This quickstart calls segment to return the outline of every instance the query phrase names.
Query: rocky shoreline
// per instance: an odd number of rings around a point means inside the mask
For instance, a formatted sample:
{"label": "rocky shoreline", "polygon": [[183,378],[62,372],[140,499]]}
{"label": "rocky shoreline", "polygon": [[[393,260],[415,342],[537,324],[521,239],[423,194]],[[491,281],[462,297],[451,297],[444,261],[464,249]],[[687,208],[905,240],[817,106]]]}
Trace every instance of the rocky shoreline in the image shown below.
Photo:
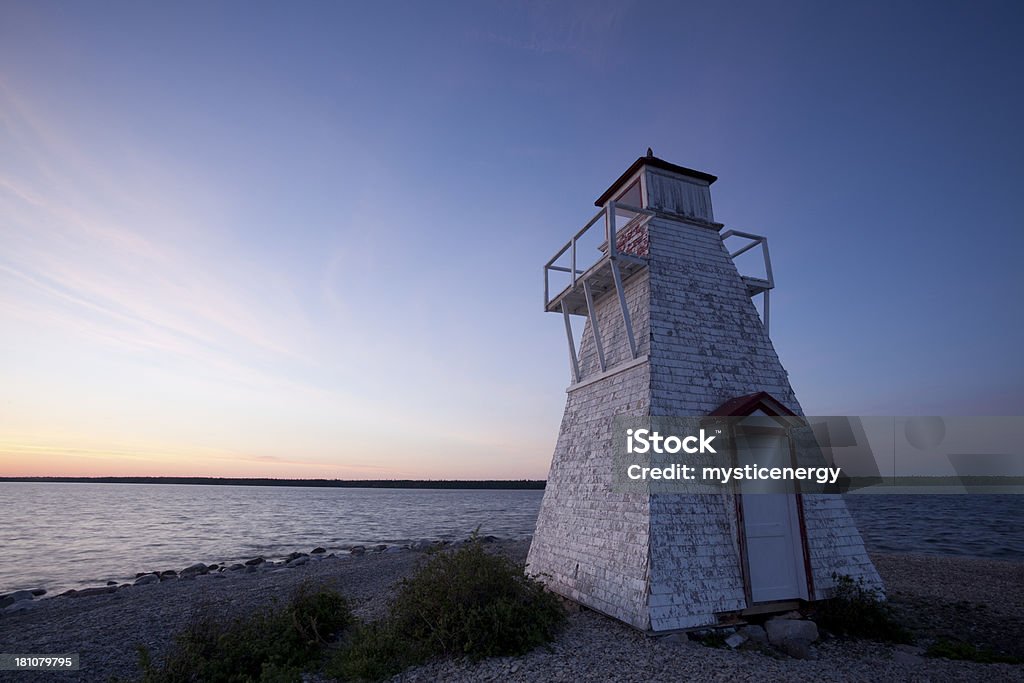
{"label": "rocky shoreline", "polygon": [[[400,544],[346,544],[339,546],[337,550],[330,553],[321,545],[308,552],[296,551],[275,560],[259,555],[241,562],[194,563],[180,570],[170,569],[137,572],[133,581],[108,581],[103,585],[88,586],[89,582],[83,581],[86,587],[68,589],[55,594],[43,587],[13,590],[7,593],[0,593],[0,615],[31,609],[39,603],[32,602],[38,598],[67,597],[81,597],[112,592],[135,585],[145,585],[182,578],[187,579],[202,575],[243,570],[249,572],[301,566],[311,559],[317,560],[339,556],[360,556],[371,553],[421,552],[442,547],[458,547],[471,539],[453,541],[437,539],[423,539]],[[499,540],[496,536],[487,535],[480,538],[484,543],[492,543]]]}
{"label": "rocky shoreline", "polygon": [[[573,610],[564,633],[548,648],[540,648],[522,657],[492,659],[477,663],[440,661],[405,672],[395,680],[419,681],[538,680],[773,680],[797,678],[848,681],[903,679],[930,680],[1024,680],[1024,666],[1007,664],[986,664],[925,657],[924,646],[931,639],[966,635],[986,646],[1019,647],[1024,631],[1024,564],[962,558],[883,555],[874,558],[885,580],[895,610],[923,641],[917,646],[891,646],[865,642],[828,640],[816,642],[798,658],[742,646],[742,640],[712,648],[686,637],[652,638],[590,610]],[[232,564],[195,564],[180,570],[162,570],[140,573],[133,583],[70,591],[55,600],[23,595],[7,604],[0,619],[0,652],[41,654],[80,653],[81,671],[45,675],[67,680],[94,681],[116,676],[130,680],[138,674],[135,645],[145,645],[156,657],[167,651],[173,635],[196,617],[207,613],[223,620],[242,615],[289,594],[305,581],[331,588],[343,593],[361,619],[373,620],[383,615],[394,584],[413,573],[431,542],[405,547],[358,546],[336,554],[317,548],[276,559],[256,558]],[[490,549],[523,562],[529,542],[491,540]],[[23,680],[25,675],[0,671],[0,680]]]}

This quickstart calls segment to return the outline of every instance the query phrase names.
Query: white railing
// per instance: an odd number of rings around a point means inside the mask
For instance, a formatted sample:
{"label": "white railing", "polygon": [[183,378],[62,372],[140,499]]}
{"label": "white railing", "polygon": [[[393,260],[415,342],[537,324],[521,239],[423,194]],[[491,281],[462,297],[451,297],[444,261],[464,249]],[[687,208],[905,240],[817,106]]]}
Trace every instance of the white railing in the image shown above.
{"label": "white railing", "polygon": [[753,296],[759,293],[763,295],[763,320],[766,332],[770,329],[770,290],[774,288],[774,280],[767,240],[765,236],[734,230],[729,230],[721,234],[723,242],[732,236],[750,240],[736,251],[728,253],[734,261],[737,257],[759,246],[761,247],[765,273],[765,277],[747,276],[740,274],[748,288],[748,292]]}
{"label": "white railing", "polygon": [[[544,285],[545,309],[551,302],[551,272],[569,274],[569,285],[557,291],[557,294],[576,287],[579,277],[599,261],[606,257],[612,260],[618,259],[624,253],[619,250],[617,235],[635,222],[653,214],[652,211],[612,201],[599,211],[557,251],[544,267]],[[597,224],[603,224],[603,242],[596,248],[602,253],[582,260],[579,251],[579,245],[588,236],[592,235],[591,231]],[[568,265],[556,265],[568,251],[569,261]],[[616,225],[620,216],[628,217],[621,229]]]}

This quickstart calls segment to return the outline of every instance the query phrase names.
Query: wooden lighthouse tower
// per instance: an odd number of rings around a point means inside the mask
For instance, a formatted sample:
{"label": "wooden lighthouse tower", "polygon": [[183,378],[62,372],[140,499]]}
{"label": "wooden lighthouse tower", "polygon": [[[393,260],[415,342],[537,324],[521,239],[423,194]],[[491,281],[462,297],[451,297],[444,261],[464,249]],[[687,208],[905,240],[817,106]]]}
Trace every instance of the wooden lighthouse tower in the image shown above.
{"label": "wooden lighthouse tower", "polygon": [[[613,419],[627,417],[731,415],[802,415],[801,408],[768,336],[769,297],[774,281],[765,238],[731,230],[714,221],[710,192],[714,176],[670,163],[649,154],[636,160],[595,202],[600,210],[545,266],[545,309],[563,316],[568,340],[571,374],[566,406],[528,559],[528,571],[541,577],[553,591],[646,631],[659,632],[714,624],[726,617],[830,597],[835,572],[882,586],[843,500],[836,494],[750,494],[741,489],[719,494],[618,492],[613,485]],[[764,272],[755,277],[741,275],[733,258],[754,248],[764,253]],[[577,349],[571,316],[582,316],[585,322]],[[752,300],[763,296],[763,320]],[[726,241],[741,243],[730,253]],[[582,247],[596,235],[596,246]]]}

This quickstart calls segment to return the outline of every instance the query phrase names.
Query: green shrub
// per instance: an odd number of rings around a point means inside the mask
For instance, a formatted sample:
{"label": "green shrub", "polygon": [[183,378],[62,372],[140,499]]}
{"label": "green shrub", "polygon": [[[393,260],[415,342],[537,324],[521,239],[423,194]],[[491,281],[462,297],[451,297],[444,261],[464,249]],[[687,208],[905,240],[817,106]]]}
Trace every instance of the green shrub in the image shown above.
{"label": "green shrub", "polygon": [[820,604],[817,611],[817,623],[826,630],[840,637],[865,638],[886,642],[905,643],[914,642],[911,633],[896,621],[893,612],[877,589],[867,588],[862,577],[855,580],[848,576],[833,574],[835,582],[835,590],[832,598]]}
{"label": "green shrub", "polygon": [[1014,656],[1001,654],[989,648],[981,648],[965,642],[941,639],[930,645],[925,654],[930,657],[934,657],[985,663],[998,663],[1021,664],[1024,660]]}
{"label": "green shrub", "polygon": [[345,600],[335,592],[326,590],[312,591],[303,585],[286,604],[265,609],[245,618],[240,618],[225,624],[208,616],[198,618],[176,637],[173,649],[159,665],[155,665],[145,648],[139,649],[143,683],[244,683],[249,682],[274,683],[299,680],[302,670],[318,659],[327,639],[351,623],[352,617]]}
{"label": "green shrub", "polygon": [[325,668],[325,673],[334,678],[345,681],[380,681],[399,673],[405,669],[429,659],[429,654],[413,642],[394,631],[390,622],[384,621],[358,626],[351,631],[347,640],[335,653]]}
{"label": "green shrub", "polygon": [[347,680],[380,680],[435,657],[455,656],[473,659],[522,654],[552,639],[566,617],[559,598],[545,590],[542,584],[526,575],[523,567],[503,557],[486,552],[477,540],[455,551],[432,554],[412,577],[402,582],[390,606],[390,615],[380,622],[356,629],[328,666],[328,674]]}
{"label": "green shrub", "polygon": [[454,552],[436,554],[412,577],[403,582],[392,605],[390,617],[394,630],[433,654],[441,656],[466,656],[472,659],[521,654],[552,639],[565,618],[560,601],[539,582],[526,575],[523,567],[503,557],[486,552],[477,540]]}

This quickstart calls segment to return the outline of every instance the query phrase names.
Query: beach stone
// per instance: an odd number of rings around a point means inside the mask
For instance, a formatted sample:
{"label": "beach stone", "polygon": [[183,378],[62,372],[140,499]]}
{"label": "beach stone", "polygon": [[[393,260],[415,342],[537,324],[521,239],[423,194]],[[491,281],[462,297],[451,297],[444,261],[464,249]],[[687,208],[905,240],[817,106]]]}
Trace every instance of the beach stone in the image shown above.
{"label": "beach stone", "polygon": [[261,564],[265,562],[264,557],[257,557],[246,561],[244,564],[248,566],[253,566]]}
{"label": "beach stone", "polygon": [[395,546],[391,546],[387,548],[386,547],[385,553],[395,553],[402,552],[404,548],[396,546]]}
{"label": "beach stone", "polygon": [[94,587],[88,588],[78,591],[75,595],[75,597],[80,597],[110,593],[116,591],[116,586],[104,586],[100,587]]}
{"label": "beach stone", "polygon": [[44,595],[48,592],[44,589],[40,588],[35,588],[37,589],[31,589],[31,593],[34,595],[32,596],[39,597]]}
{"label": "beach stone", "polygon": [[234,564],[233,564],[228,567],[228,571],[235,571],[240,570],[245,568],[245,565],[240,563],[236,563]]}
{"label": "beach stone", "polygon": [[307,556],[306,553],[297,552],[293,552],[288,555],[285,559],[286,562],[289,562],[299,558]]}
{"label": "beach stone", "polygon": [[57,595],[56,597],[72,597],[76,595],[78,591],[74,589],[70,589]]}
{"label": "beach stone", "polygon": [[737,633],[743,636],[754,643],[768,644],[768,637],[767,633],[763,627],[759,625],[747,625],[738,629]]}
{"label": "beach stone", "polygon": [[108,586],[116,586],[118,582],[114,581],[107,581],[106,584]]}
{"label": "beach stone", "polygon": [[165,579],[177,577],[177,572],[174,570],[166,570],[159,573],[159,577],[163,580]]}
{"label": "beach stone", "polygon": [[813,621],[781,618],[773,618],[766,622],[765,627],[769,642],[780,647],[785,641],[796,640],[811,642],[817,641],[819,635],[817,626]]}
{"label": "beach stone", "polygon": [[134,585],[138,586],[159,583],[160,580],[158,576],[154,574],[145,574],[135,579]]}
{"label": "beach stone", "polygon": [[188,578],[209,573],[209,568],[203,563],[196,563],[182,570],[180,576],[182,578]]}
{"label": "beach stone", "polygon": [[309,561],[309,557],[305,555],[302,555],[291,560],[287,562],[286,567],[291,568],[297,567],[305,564]]}
{"label": "beach stone", "polygon": [[350,554],[355,555],[361,555],[365,554],[366,550],[365,546],[358,545],[350,548]]}
{"label": "beach stone", "polygon": [[747,641],[746,637],[738,633],[733,633],[725,639],[726,645],[732,649],[734,649],[740,646]]}
{"label": "beach stone", "polygon": [[311,554],[321,554],[326,553],[326,549],[322,547],[317,547],[311,551]]}
{"label": "beach stone", "polygon": [[372,547],[372,551],[375,552],[383,552],[388,546],[385,544],[377,544]]}

